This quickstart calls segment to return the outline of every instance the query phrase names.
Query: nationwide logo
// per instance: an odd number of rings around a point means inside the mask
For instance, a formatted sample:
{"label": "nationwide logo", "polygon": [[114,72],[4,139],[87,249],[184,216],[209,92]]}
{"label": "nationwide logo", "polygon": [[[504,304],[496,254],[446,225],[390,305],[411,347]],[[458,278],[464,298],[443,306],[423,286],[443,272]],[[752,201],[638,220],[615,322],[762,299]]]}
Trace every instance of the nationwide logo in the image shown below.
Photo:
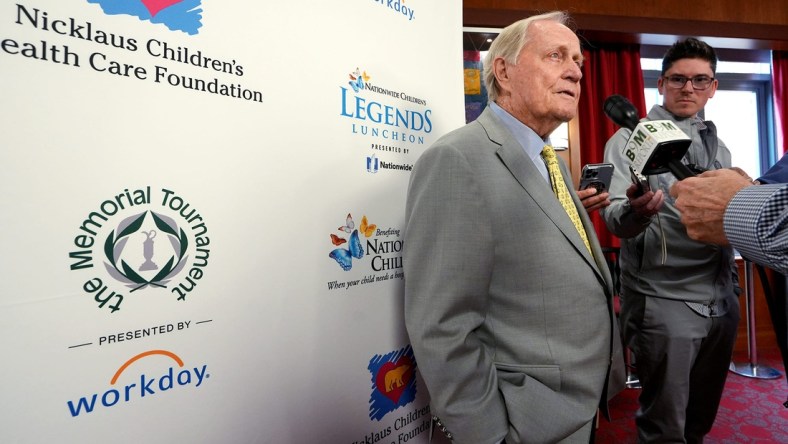
{"label": "nationwide logo", "polygon": [[[372,78],[368,71],[357,68],[349,73],[349,81],[340,85],[341,99],[341,105],[340,116],[352,119],[351,128],[352,135],[368,136],[393,142],[402,142],[421,145],[425,144],[425,135],[431,133],[433,128],[431,119],[432,111],[428,108],[426,100],[408,94],[402,91],[378,86],[373,83]],[[390,104],[391,99],[397,100],[396,104]],[[375,97],[367,98],[374,93]],[[383,100],[376,96],[384,96]]]}
{"label": "nationwide logo", "polygon": [[371,155],[373,156],[367,156],[366,161],[366,168],[367,172],[372,173],[377,173],[379,169],[380,165],[379,159],[377,158],[375,154]]}
{"label": "nationwide logo", "polygon": [[372,173],[377,173],[380,169],[384,169],[408,172],[412,171],[413,167],[413,164],[404,164],[382,161],[377,158],[376,153],[366,157],[366,168],[367,172]]}
{"label": "nationwide logo", "polygon": [[[67,401],[68,410],[72,417],[88,414],[98,409],[108,408],[161,394],[167,393],[192,386],[194,389],[199,387],[211,376],[207,372],[207,365],[186,368],[183,360],[177,355],[169,351],[161,350],[151,350],[139,354],[128,360],[119,367],[110,380],[109,387],[80,397],[77,401],[71,400]],[[171,365],[158,371],[144,372],[132,376],[130,367],[137,362],[145,358],[157,359],[161,360],[162,356],[166,358],[165,362],[173,361],[177,366]]]}
{"label": "nationwide logo", "polygon": [[367,366],[371,376],[372,385],[371,389],[369,417],[379,421],[387,414],[414,401],[416,396],[416,380],[415,375],[416,363],[411,346],[407,344],[405,348],[383,355],[374,355]]}
{"label": "nationwide logo", "polygon": [[[85,293],[93,297],[99,308],[107,307],[112,312],[119,310],[126,295],[141,291],[159,292],[168,291],[182,301],[195,289],[202,278],[210,256],[208,230],[203,218],[191,204],[173,191],[165,189],[155,196],[149,187],[131,191],[127,190],[103,202],[86,216],[72,241],[77,250],[70,252],[71,270],[89,270],[92,274],[82,287]],[[105,273],[94,270],[94,261],[102,263]]]}
{"label": "nationwide logo", "polygon": [[410,21],[415,20],[415,12],[412,7],[405,6],[406,0],[373,0],[374,2],[386,7],[393,12],[394,12],[405,17]]}
{"label": "nationwide logo", "polygon": [[162,24],[172,31],[181,31],[191,35],[197,34],[199,29],[202,25],[201,21],[202,17],[201,0],[86,0],[90,3],[99,4],[106,15],[116,15],[120,14],[133,16],[143,21],[149,21],[156,24]]}

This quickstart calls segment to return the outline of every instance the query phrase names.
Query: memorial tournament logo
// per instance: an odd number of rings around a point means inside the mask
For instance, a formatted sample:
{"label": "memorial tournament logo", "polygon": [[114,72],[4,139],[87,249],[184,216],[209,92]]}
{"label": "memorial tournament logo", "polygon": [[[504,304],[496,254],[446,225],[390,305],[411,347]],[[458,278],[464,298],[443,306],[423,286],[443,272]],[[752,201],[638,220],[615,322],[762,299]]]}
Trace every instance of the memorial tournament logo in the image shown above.
{"label": "memorial tournament logo", "polygon": [[[116,229],[111,231],[105,242],[104,249],[107,270],[113,278],[131,288],[130,293],[150,285],[151,286],[165,288],[171,278],[182,270],[188,258],[185,254],[189,243],[188,238],[184,230],[179,228],[174,220],[166,216],[152,211],[148,211],[124,219]],[[164,266],[160,267],[152,261],[154,252],[154,241],[158,233],[154,228],[143,232],[142,226],[149,214],[158,229],[167,236],[173,249],[172,254]],[[124,260],[124,250],[128,240],[138,232],[146,236],[142,243],[144,261],[137,270],[141,272],[155,271],[156,273],[151,279],[142,276]]]}
{"label": "memorial tournament logo", "polygon": [[201,21],[202,17],[201,0],[86,0],[90,3],[99,4],[106,15],[116,15],[121,14],[136,17],[143,21],[149,21],[155,24],[162,24],[172,31],[181,31],[191,35],[197,34],[199,29],[202,25]]}
{"label": "memorial tournament logo", "polygon": [[[110,380],[110,387],[106,389],[100,389],[93,393],[89,393],[80,397],[76,400],[68,400],[66,404],[72,417],[88,414],[98,409],[110,408],[122,403],[132,402],[140,399],[174,391],[191,386],[198,388],[211,376],[207,372],[207,364],[187,368],[183,360],[177,354],[164,350],[151,350],[139,354],[129,359],[119,367]],[[156,370],[145,371],[132,375],[131,367],[141,360],[149,357],[155,361],[145,368],[153,368]],[[177,365],[177,369],[172,363],[165,369],[158,367],[155,362],[171,362]]]}
{"label": "memorial tournament logo", "polygon": [[387,414],[414,401],[416,396],[416,380],[415,375],[416,363],[411,346],[409,345],[402,349],[387,354],[373,356],[369,363],[368,368],[370,372],[372,385],[371,389],[369,417],[379,421]]}
{"label": "memorial tournament logo", "polygon": [[149,291],[155,294],[169,293],[183,301],[197,286],[208,264],[210,239],[204,219],[191,204],[171,190],[163,189],[155,196],[149,186],[132,191],[127,190],[103,202],[86,216],[72,241],[77,250],[70,252],[71,270],[90,270],[88,278],[82,286],[83,292],[93,297],[99,308],[107,307],[113,312],[119,310],[125,298],[137,292]]}

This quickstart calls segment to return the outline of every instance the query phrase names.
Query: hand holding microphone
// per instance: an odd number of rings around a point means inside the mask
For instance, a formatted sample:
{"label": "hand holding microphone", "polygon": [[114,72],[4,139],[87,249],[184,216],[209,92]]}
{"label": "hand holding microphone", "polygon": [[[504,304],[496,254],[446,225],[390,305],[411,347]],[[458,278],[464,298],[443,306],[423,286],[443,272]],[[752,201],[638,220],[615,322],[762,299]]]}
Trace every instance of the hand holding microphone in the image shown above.
{"label": "hand holding microphone", "polygon": [[696,175],[681,161],[691,144],[691,139],[670,120],[639,121],[636,108],[625,97],[618,95],[611,95],[605,101],[603,107],[605,113],[615,124],[633,131],[623,150],[623,154],[632,161],[632,168],[638,173],[645,175],[659,174],[669,171],[679,180]]}
{"label": "hand holding microphone", "polygon": [[[660,189],[653,193],[644,174],[655,174],[668,171],[667,163],[664,152],[670,153],[671,145],[661,146],[657,138],[649,136],[654,128],[659,132],[659,127],[645,127],[656,122],[640,122],[636,108],[625,97],[618,95],[612,95],[605,100],[604,107],[604,112],[612,121],[620,126],[631,130],[632,134],[623,149],[622,154],[633,162],[629,167],[632,184],[626,192],[632,212],[641,219],[649,219],[659,212],[664,202],[664,194]],[[679,161],[689,147],[691,141],[682,133],[674,135],[680,140],[683,135],[687,140],[682,152],[677,153]]]}

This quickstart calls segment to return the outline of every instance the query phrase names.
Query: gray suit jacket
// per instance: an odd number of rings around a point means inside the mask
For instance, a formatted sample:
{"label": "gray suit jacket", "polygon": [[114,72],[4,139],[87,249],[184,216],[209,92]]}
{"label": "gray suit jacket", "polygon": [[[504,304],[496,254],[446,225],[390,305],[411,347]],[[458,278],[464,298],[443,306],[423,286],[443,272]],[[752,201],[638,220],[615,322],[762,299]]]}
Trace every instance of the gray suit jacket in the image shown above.
{"label": "gray suit jacket", "polygon": [[[504,437],[507,443],[556,442],[568,437],[593,418],[607,384],[612,357],[621,356],[619,338],[612,307],[611,278],[592,225],[575,192],[571,191],[587,232],[594,254],[593,258],[549,186],[496,115],[488,107],[477,120],[439,139],[415,164],[408,192],[404,257],[405,281],[405,320],[420,374],[429,391],[433,413],[438,415],[457,443],[495,443]],[[561,164],[568,189],[574,189],[565,166]]]}

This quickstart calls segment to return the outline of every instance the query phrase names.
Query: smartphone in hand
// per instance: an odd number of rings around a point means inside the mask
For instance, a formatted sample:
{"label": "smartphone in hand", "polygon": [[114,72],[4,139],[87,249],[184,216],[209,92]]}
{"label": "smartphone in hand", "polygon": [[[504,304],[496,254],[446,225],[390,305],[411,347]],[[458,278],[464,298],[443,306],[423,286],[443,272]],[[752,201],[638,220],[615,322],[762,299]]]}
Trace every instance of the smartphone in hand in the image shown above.
{"label": "smartphone in hand", "polygon": [[588,164],[584,166],[581,172],[579,190],[583,190],[591,187],[596,189],[598,194],[609,190],[611,180],[614,169],[614,165],[610,163],[600,163],[596,164]]}

